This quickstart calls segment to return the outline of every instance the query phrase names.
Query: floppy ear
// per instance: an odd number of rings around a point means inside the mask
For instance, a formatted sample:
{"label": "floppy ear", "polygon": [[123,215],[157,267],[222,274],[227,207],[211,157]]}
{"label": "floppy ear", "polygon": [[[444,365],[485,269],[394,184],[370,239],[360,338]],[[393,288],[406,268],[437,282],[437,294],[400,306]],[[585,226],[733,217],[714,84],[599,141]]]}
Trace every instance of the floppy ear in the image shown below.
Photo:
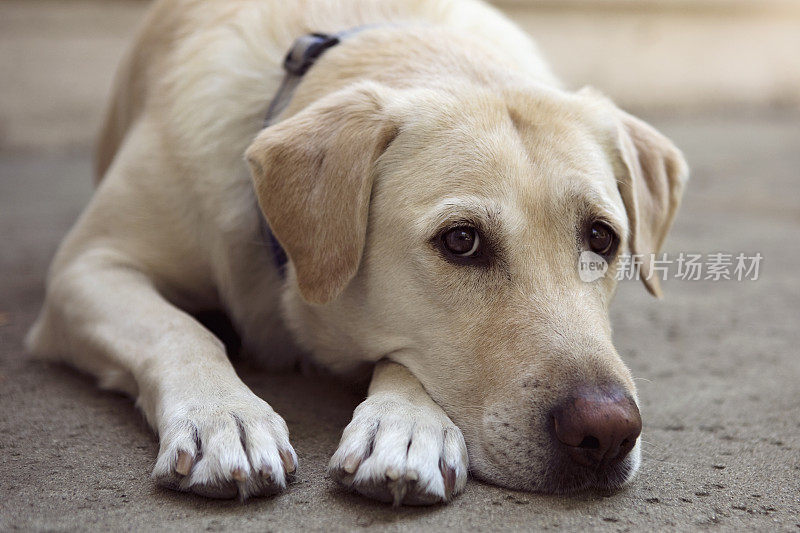
{"label": "floppy ear", "polygon": [[304,299],[311,303],[325,303],[337,297],[357,272],[365,243],[368,213],[375,163],[396,134],[397,126],[387,117],[382,104],[380,87],[371,84],[348,88],[327,96],[287,119],[263,130],[246,151],[258,202],[274,235],[285,250],[294,267],[300,292]]}
{"label": "floppy ear", "polygon": [[682,154],[668,139],[644,122],[616,108],[618,118],[617,147],[623,168],[618,177],[618,187],[628,215],[631,234],[630,239],[631,254],[642,254],[642,261],[640,273],[646,287],[650,293],[659,298],[662,294],[658,277],[652,274],[651,254],[659,252],[679,206],[685,184],[688,178],[688,167]]}

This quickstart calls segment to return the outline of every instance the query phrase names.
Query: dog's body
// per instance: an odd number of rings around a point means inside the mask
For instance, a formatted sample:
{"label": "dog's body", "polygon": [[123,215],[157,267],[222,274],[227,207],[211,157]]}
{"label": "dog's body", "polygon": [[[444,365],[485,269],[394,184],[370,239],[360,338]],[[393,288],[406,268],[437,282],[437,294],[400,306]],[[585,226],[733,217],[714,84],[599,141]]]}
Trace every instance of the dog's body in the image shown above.
{"label": "dog's body", "polygon": [[[246,351],[276,367],[293,365],[299,352],[309,353],[316,363],[343,375],[376,363],[368,398],[357,410],[331,463],[331,474],[341,482],[375,498],[424,503],[447,499],[465,485],[467,469],[490,481],[521,489],[562,491],[589,486],[618,486],[630,478],[639,464],[638,430],[627,427],[607,436],[619,458],[603,453],[588,467],[569,458],[588,441],[565,436],[577,422],[585,426],[590,415],[561,404],[614,406],[623,426],[638,416],[632,378],[612,347],[606,309],[615,288],[611,274],[589,285],[580,281],[575,267],[586,220],[602,220],[618,237],[617,247],[644,253],[657,251],[674,215],[687,172],[680,154],[665,138],[595,94],[563,92],[527,36],[489,6],[467,0],[373,1],[176,0],[156,2],[120,72],[97,154],[98,190],[60,249],[50,272],[46,304],[27,341],[33,354],[62,358],[98,377],[101,385],[131,393],[160,437],[161,447],[153,475],[164,485],[214,496],[266,494],[282,489],[297,463],[284,421],[238,379],[220,342],[188,313],[223,308],[236,326]],[[326,53],[301,81],[279,123],[261,131],[264,114],[283,77],[281,60],[295,38],[310,32],[335,32],[362,27]],[[263,215],[291,260],[283,277],[260,229]],[[471,255],[451,254],[459,239],[475,242]]]}

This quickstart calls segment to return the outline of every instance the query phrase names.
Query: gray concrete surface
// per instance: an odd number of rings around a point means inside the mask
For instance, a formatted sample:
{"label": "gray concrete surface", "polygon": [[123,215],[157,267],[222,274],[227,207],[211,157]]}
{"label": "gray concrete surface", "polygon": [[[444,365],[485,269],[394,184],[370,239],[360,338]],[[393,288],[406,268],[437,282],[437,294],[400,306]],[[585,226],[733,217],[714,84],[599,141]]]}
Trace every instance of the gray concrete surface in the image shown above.
{"label": "gray concrete surface", "polygon": [[761,253],[764,257],[759,281],[695,282],[671,280],[664,284],[666,300],[655,302],[634,282],[623,282],[612,311],[616,345],[638,379],[644,422],[644,460],[640,476],[628,489],[612,494],[592,493],[559,497],[513,492],[470,480],[466,492],[448,506],[394,509],[342,492],[324,476],[325,464],[362,393],[333,382],[294,375],[269,375],[242,364],[238,367],[246,382],[286,418],[302,465],[296,482],[282,496],[245,502],[208,500],[158,489],[149,479],[158,444],[129,399],[97,390],[91,380],[66,367],[26,360],[20,343],[42,300],[42,279],[55,248],[91,194],[89,140],[101,105],[96,84],[106,84],[111,61],[109,49],[118,46],[129,27],[96,27],[84,21],[78,36],[59,25],[57,16],[45,13],[40,19],[25,19],[31,29],[42,20],[41,35],[35,38],[0,16],[1,122],[10,115],[31,142],[4,142],[0,134],[0,530],[350,530],[370,527],[389,530],[727,530],[800,531],[800,244],[800,114],[762,111],[648,117],[684,149],[694,172],[682,212],[667,245],[667,251]]}

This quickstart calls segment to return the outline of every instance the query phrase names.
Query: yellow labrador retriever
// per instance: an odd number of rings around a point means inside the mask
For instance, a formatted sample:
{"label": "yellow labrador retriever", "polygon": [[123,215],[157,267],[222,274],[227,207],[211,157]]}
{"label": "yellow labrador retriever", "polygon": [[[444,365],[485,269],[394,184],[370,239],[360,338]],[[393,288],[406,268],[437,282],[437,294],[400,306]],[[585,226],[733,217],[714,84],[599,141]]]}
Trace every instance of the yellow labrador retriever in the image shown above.
{"label": "yellow labrador retriever", "polygon": [[[463,489],[468,473],[508,488],[554,492],[623,486],[639,468],[641,424],[632,377],[612,345],[608,312],[621,252],[657,252],[676,212],[688,171],[681,154],[665,137],[592,91],[569,92],[560,87],[528,37],[493,8],[474,0],[161,0],[154,5],[120,71],[99,146],[97,192],[54,258],[43,309],[27,340],[31,353],[63,359],[98,377],[100,385],[131,394],[161,439],[153,476],[162,485],[215,497],[256,496],[283,490],[298,466],[285,421],[237,377],[221,342],[192,316],[201,309],[224,308],[249,350],[273,366],[291,365],[299,353],[345,377],[368,365],[373,371],[368,396],[355,412],[330,462],[329,475],[351,489],[395,504],[444,502]],[[606,275],[590,283],[581,281],[576,262],[588,249],[612,265]],[[281,66],[286,51],[309,63],[287,74]],[[645,282],[652,293],[660,293],[655,279]]]}

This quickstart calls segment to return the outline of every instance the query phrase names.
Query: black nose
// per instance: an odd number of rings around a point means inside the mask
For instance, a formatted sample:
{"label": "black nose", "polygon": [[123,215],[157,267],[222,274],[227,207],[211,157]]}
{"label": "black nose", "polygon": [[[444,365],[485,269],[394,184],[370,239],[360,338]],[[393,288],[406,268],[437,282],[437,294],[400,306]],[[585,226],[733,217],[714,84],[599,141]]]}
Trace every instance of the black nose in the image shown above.
{"label": "black nose", "polygon": [[574,462],[587,467],[607,467],[621,461],[633,448],[641,432],[641,418],[636,402],[619,387],[607,387],[583,386],[553,411],[556,438]]}

